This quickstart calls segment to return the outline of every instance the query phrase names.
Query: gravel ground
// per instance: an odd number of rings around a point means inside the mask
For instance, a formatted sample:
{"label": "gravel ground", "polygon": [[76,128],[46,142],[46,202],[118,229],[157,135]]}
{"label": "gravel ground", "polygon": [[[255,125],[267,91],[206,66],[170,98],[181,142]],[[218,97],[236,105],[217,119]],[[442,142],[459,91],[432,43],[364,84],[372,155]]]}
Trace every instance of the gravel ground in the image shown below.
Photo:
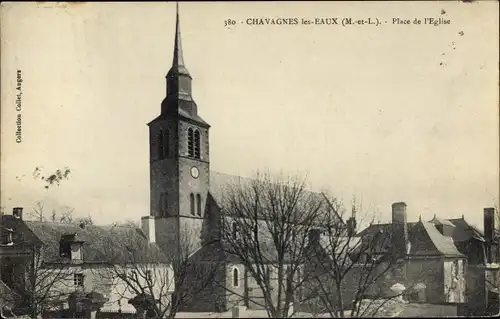
{"label": "gravel ground", "polygon": [[[361,313],[365,311],[363,317],[398,317],[403,311],[406,303],[395,300],[391,300],[387,301],[383,300],[361,300]],[[187,312],[177,313],[176,318],[233,318],[231,311],[221,313],[189,313]],[[241,318],[268,318],[267,312],[264,310],[243,310],[240,315]],[[313,318],[313,315],[309,313],[299,312],[294,314],[293,318]],[[329,314],[320,314],[315,317],[318,318],[329,318]],[[345,311],[343,316],[348,317],[350,316],[350,311]],[[378,310],[376,308],[384,303]]]}

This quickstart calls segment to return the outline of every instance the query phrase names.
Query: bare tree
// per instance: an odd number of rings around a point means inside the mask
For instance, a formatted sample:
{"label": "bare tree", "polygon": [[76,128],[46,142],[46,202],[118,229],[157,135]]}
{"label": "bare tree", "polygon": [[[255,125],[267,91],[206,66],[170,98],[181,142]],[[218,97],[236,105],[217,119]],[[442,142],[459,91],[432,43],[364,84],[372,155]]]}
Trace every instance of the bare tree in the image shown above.
{"label": "bare tree", "polygon": [[68,206],[64,206],[66,207],[63,207],[62,211],[60,214],[59,218],[59,222],[64,223],[73,223],[74,218],[73,214],[74,212],[74,208]]}
{"label": "bare tree", "polygon": [[44,206],[45,206],[43,201],[37,201],[35,204],[35,206],[30,213],[30,216],[34,218],[35,220],[39,221],[43,221],[45,220],[44,213]]}
{"label": "bare tree", "polygon": [[[378,302],[382,296],[381,283],[390,274],[402,277],[401,266],[397,264],[393,255],[386,252],[391,243],[391,237],[389,232],[378,232],[362,241],[356,234],[357,223],[362,221],[356,220],[357,207],[355,197],[352,204],[352,215],[347,218],[343,204],[331,196],[328,202],[335,214],[327,215],[323,222],[325,226],[311,247],[308,263],[308,271],[313,279],[308,282],[305,292],[310,301],[315,300],[315,307],[314,312],[327,313],[332,317],[344,317],[348,312],[350,317],[373,316],[391,299],[386,297],[383,302]],[[339,223],[337,217],[331,220],[331,216],[341,216],[347,223]],[[390,287],[384,287],[388,292]]]}
{"label": "bare tree", "polygon": [[[150,243],[138,229],[134,227],[112,226],[109,234],[110,238],[105,239],[105,248],[107,259],[105,268],[95,273],[116,287],[120,285],[124,287],[121,291],[117,291],[121,298],[129,299],[133,302],[142,303],[142,315],[155,318],[174,318],[182,304],[186,303],[211,282],[216,270],[216,265],[200,263],[192,260],[191,253],[194,249],[189,235],[183,232],[178,243],[170,246],[168,251],[161,250],[159,246],[154,243]],[[121,245],[115,245],[117,237],[121,239]]]}
{"label": "bare tree", "polygon": [[86,217],[77,218],[75,222],[81,226],[92,225],[94,225],[94,222],[90,214]]}
{"label": "bare tree", "polygon": [[243,265],[245,269],[245,280],[251,290],[251,295],[246,295],[229,288],[235,303],[245,302],[250,306],[255,305],[264,306],[270,317],[290,317],[294,312],[290,305],[301,298],[300,290],[308,275],[302,269],[308,258],[309,237],[311,232],[318,228],[324,215],[334,213],[323,196],[306,190],[305,178],[295,177],[274,176],[270,173],[258,174],[256,179],[236,185],[229,185],[225,191],[222,206],[223,213],[222,238],[228,254],[235,258],[235,262]]}
{"label": "bare tree", "polygon": [[[69,224],[74,222],[78,223],[82,223],[85,225],[93,225],[93,220],[91,216],[83,217],[75,219],[74,214],[74,208],[69,206],[65,206],[61,208],[62,211],[59,215],[54,207],[50,216],[50,221],[53,222],[67,223]],[[45,216],[44,217],[45,211],[45,205],[43,201],[37,201],[34,208],[32,210],[29,215],[37,221],[43,222],[47,220]]]}
{"label": "bare tree", "polygon": [[72,274],[61,263],[49,263],[44,260],[45,255],[49,253],[46,247],[33,245],[30,249],[31,251],[31,258],[24,263],[25,270],[23,278],[15,283],[13,289],[22,299],[24,307],[23,308],[29,312],[32,318],[40,317],[44,311],[52,308],[68,297],[68,286],[74,284],[70,281]]}

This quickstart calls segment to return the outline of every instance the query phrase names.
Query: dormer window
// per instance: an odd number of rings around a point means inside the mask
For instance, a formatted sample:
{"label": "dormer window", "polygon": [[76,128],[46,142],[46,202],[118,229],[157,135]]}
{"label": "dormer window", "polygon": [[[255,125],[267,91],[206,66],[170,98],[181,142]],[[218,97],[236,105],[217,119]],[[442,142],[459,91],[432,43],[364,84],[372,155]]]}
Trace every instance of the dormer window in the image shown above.
{"label": "dormer window", "polygon": [[13,236],[14,230],[9,228],[5,228],[4,231],[4,233],[2,235],[2,244],[5,245],[10,246],[14,244],[13,241]]}
{"label": "dormer window", "polygon": [[78,236],[75,234],[67,234],[61,236],[60,243],[60,257],[68,258],[72,261],[78,262],[83,260],[83,251],[82,247],[84,242],[75,238]]}

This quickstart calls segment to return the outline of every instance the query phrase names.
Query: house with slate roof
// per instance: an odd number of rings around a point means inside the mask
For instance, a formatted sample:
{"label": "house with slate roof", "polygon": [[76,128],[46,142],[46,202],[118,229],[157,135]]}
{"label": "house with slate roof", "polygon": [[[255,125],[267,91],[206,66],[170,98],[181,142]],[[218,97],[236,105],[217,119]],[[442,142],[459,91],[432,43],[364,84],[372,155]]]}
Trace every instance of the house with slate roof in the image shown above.
{"label": "house with slate roof", "polygon": [[379,254],[396,253],[404,260],[402,275],[398,278],[384,279],[387,284],[394,284],[399,282],[409,288],[419,286],[423,291],[414,291],[409,297],[413,300],[423,302],[446,303],[465,303],[465,280],[467,265],[467,258],[455,246],[452,238],[447,235],[448,227],[452,228],[449,223],[445,223],[445,232],[441,234],[439,223],[437,219],[430,222],[420,220],[416,222],[406,222],[406,203],[394,203],[392,207],[393,222],[389,224],[373,224],[358,234],[362,241],[367,241],[378,232],[386,232],[391,236],[390,244],[379,249]]}
{"label": "house with slate roof", "polygon": [[[12,290],[21,292],[26,288],[15,284],[24,283],[24,278],[32,272],[36,272],[38,278],[36,291],[41,294],[46,292],[45,286],[50,295],[44,300],[52,305],[49,310],[69,308],[68,299],[71,294],[77,293],[83,295],[101,295],[105,303],[99,308],[103,311],[135,312],[134,306],[128,302],[136,296],[124,282],[113,276],[116,265],[123,265],[123,269],[133,272],[136,265],[131,265],[128,253],[135,248],[134,257],[137,263],[146,267],[150,265],[152,270],[165,269],[163,273],[169,275],[173,283],[173,272],[168,257],[156,244],[149,241],[141,229],[127,226],[103,226],[22,220],[22,208],[14,208],[14,215],[0,215],[3,235],[7,228],[12,235],[8,239],[8,245],[2,245],[2,253],[0,257],[2,282]],[[173,284],[168,289],[171,293],[174,288]],[[35,262],[34,269],[28,266]],[[4,251],[9,248],[9,255]],[[17,304],[18,308],[24,305]]]}
{"label": "house with slate roof", "polygon": [[[409,292],[408,297],[411,301],[457,304],[462,314],[467,315],[485,315],[485,309],[489,307],[491,313],[498,313],[498,271],[494,270],[492,265],[498,262],[498,245],[493,239],[494,226],[494,208],[485,208],[484,213],[484,232],[466,222],[464,217],[456,219],[442,219],[435,215],[433,219],[429,221],[406,222],[406,204],[397,202],[393,207],[393,221],[389,224],[372,224],[357,235],[363,240],[369,240],[376,232],[387,232],[391,234],[393,246],[380,250],[381,254],[398,247],[406,246],[407,250],[405,254],[405,276],[399,279],[408,287],[417,284],[423,288],[423,293]],[[488,275],[494,284],[488,286]]]}

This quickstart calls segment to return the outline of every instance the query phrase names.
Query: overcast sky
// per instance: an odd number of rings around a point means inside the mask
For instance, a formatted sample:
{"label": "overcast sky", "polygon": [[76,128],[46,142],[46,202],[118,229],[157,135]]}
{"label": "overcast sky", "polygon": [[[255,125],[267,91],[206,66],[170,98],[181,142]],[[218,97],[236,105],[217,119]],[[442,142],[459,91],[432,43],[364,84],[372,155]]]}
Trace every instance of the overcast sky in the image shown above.
{"label": "overcast sky", "polygon": [[[499,164],[498,63],[498,2],[464,3],[454,1],[449,3],[423,2],[355,2],[181,3],[180,8],[184,61],[193,78],[193,95],[202,117],[212,125],[210,132],[211,170],[248,176],[262,169],[307,175],[313,190],[327,189],[348,202],[354,193],[362,201],[364,212],[377,212],[384,221],[390,219],[390,204],[401,200],[408,204],[408,220],[431,219],[434,213],[444,218],[461,216],[482,227],[482,209],[498,201]],[[175,3],[90,3],[74,5],[23,3],[2,3],[2,31],[1,201],[8,212],[15,206],[25,206],[28,213],[36,200],[44,200],[48,207],[72,206],[79,216],[91,215],[99,224],[128,219],[138,220],[149,213],[148,122],[159,114],[161,102],[165,95],[165,76],[171,65],[175,22]],[[378,18],[389,23],[377,26],[280,25],[248,26],[246,18],[351,17],[357,19]],[[66,166],[72,170],[71,177],[57,188],[45,190],[42,183],[30,176],[36,166],[43,166],[46,172]],[[22,143],[16,143],[16,72],[22,70]],[[451,20],[448,25],[391,25],[394,17],[409,19],[431,17]],[[225,27],[223,21],[229,18],[239,22],[235,27]]]}

